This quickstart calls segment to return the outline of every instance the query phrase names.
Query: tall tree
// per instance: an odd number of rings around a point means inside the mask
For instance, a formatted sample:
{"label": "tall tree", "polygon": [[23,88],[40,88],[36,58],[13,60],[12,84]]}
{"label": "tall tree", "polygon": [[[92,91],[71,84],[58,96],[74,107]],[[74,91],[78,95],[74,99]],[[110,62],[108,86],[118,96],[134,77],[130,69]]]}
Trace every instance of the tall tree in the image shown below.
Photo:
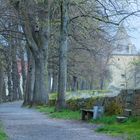
{"label": "tall tree", "polygon": [[65,98],[66,89],[67,79],[67,58],[68,42],[68,1],[66,0],[61,0],[60,3],[61,18],[60,33],[60,40],[59,57],[59,75],[58,82],[59,80],[58,85],[58,93],[57,108],[58,110],[66,107]]}
{"label": "tall tree", "polygon": [[[33,104],[44,104],[48,103],[48,97],[46,81],[46,71],[48,45],[49,35],[49,14],[50,0],[38,1],[30,0],[32,1],[24,0],[19,0],[13,1],[11,0],[11,3],[17,11],[21,16],[22,22],[22,27],[24,31],[25,35],[29,48],[32,53],[32,56],[35,62],[35,68],[34,66],[35,72],[35,82],[33,100]],[[40,8],[41,10],[38,9],[36,13],[35,9],[36,11],[35,7],[37,7],[41,5],[42,8]],[[34,13],[31,12],[34,10]],[[31,8],[32,10],[32,11],[30,10]]]}

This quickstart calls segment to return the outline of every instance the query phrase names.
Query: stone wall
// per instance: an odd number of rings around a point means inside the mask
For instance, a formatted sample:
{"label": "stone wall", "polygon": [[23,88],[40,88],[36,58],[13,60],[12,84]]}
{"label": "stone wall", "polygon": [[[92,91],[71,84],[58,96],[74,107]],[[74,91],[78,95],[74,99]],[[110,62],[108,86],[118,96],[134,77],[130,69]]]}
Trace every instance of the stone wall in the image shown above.
{"label": "stone wall", "polygon": [[125,108],[130,109],[132,109],[132,115],[136,116],[140,116],[140,89],[136,90],[130,90],[132,89],[128,90],[122,90],[121,93],[116,97],[119,98],[122,102],[124,110]]}
{"label": "stone wall", "polygon": [[[118,96],[114,97],[95,97],[84,99],[85,98],[75,99],[69,99],[67,102],[67,107],[72,110],[79,110],[83,108],[90,109],[94,108],[92,107],[97,105],[99,106],[102,106],[102,104],[105,108],[105,112],[109,115],[123,115],[124,111],[124,109],[131,109],[132,111],[132,115],[135,116],[140,116],[140,90],[122,90],[120,94]],[[56,100],[50,100],[49,105],[52,106],[50,105],[54,106],[56,102]]]}

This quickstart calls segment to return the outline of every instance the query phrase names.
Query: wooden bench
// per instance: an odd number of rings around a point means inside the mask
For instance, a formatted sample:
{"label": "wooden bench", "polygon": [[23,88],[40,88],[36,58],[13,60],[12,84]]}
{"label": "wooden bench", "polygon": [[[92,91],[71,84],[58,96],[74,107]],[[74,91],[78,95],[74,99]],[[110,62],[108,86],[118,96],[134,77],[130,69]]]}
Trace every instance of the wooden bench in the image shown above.
{"label": "wooden bench", "polygon": [[94,110],[90,109],[81,109],[82,117],[81,119],[84,120],[88,120],[92,118],[93,118],[93,116]]}
{"label": "wooden bench", "polygon": [[127,117],[123,116],[118,116],[116,117],[117,121],[117,122],[122,123],[126,121],[127,119]]}

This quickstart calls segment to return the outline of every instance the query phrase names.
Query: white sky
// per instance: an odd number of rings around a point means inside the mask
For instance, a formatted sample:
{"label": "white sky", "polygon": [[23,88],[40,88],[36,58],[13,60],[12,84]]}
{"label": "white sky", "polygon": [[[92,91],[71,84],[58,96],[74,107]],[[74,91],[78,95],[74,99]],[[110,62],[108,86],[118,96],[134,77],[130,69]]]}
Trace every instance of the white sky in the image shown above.
{"label": "white sky", "polygon": [[137,50],[139,50],[140,52],[140,17],[131,17],[131,20],[126,24],[127,26],[128,33],[132,38],[131,39],[133,44],[136,46]]}
{"label": "white sky", "polygon": [[[128,20],[126,24],[128,32],[128,33],[132,38],[131,39],[133,44],[136,46],[137,50],[139,50],[140,52],[140,12],[136,14],[139,16],[131,16]],[[137,4],[135,3],[136,4],[132,4],[130,5],[134,8],[131,9],[136,9],[134,11],[140,10],[140,0],[136,0]],[[133,1],[135,0],[131,0]]]}

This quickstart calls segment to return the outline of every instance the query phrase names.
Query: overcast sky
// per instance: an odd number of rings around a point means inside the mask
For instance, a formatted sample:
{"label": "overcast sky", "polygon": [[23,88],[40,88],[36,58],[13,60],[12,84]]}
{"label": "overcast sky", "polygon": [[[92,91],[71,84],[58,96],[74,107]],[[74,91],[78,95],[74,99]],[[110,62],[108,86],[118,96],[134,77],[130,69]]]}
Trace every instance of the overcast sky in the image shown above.
{"label": "overcast sky", "polygon": [[139,50],[140,52],[140,17],[132,17],[130,21],[127,23],[126,24],[128,32],[128,33],[131,37],[132,43],[136,46],[137,50]]}
{"label": "overcast sky", "polygon": [[[127,28],[128,32],[128,33],[132,38],[131,39],[133,44],[136,46],[137,50],[139,50],[140,51],[140,13],[137,13],[137,15],[139,15],[139,17],[137,16],[131,16],[126,23]],[[133,11],[136,11],[140,9],[140,0],[137,0],[137,4],[134,4],[130,5],[134,8],[132,9],[136,9]]]}

